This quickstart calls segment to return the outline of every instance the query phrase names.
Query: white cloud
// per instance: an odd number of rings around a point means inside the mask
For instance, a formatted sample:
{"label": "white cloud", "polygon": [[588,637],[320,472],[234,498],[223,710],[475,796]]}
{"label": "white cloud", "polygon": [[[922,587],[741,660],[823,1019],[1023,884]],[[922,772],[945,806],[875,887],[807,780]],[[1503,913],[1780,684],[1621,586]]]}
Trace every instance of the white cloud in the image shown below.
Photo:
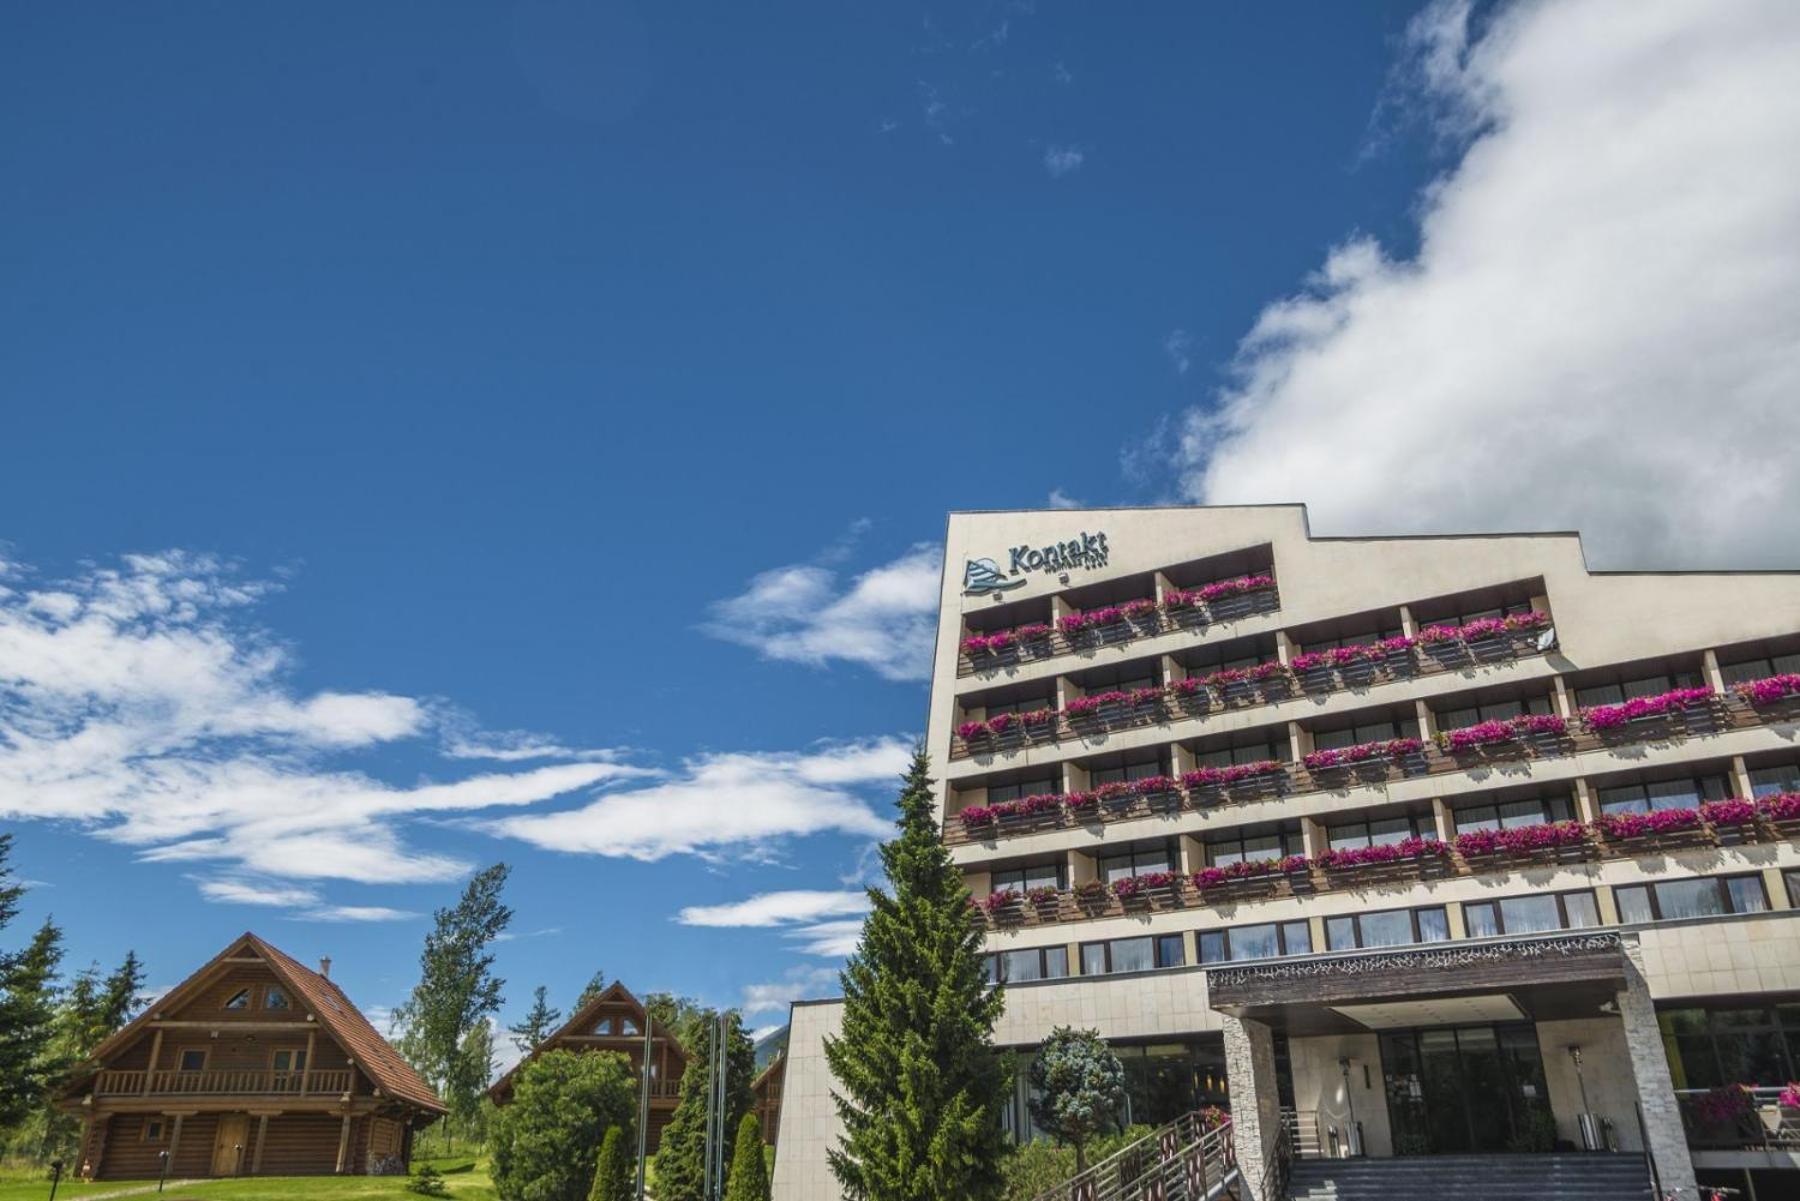
{"label": "white cloud", "polygon": [[286,909],[287,920],[337,922],[381,922],[405,920],[417,917],[413,912],[382,906],[352,906],[326,903],[316,890],[272,882],[228,877],[196,880],[202,897],[211,902]]}
{"label": "white cloud", "polygon": [[1186,330],[1174,329],[1163,340],[1163,350],[1178,374],[1185,375],[1191,368],[1192,337]]}
{"label": "white cloud", "polygon": [[1085,161],[1085,152],[1082,147],[1074,145],[1051,144],[1046,147],[1042,160],[1047,173],[1054,179],[1060,179],[1080,169]]}
{"label": "white cloud", "polygon": [[685,925],[709,927],[769,927],[867,912],[869,905],[866,893],[859,891],[832,891],[793,890],[758,894],[744,901],[712,906],[691,906],[679,910],[676,920]]}
{"label": "white cloud", "polygon": [[1457,163],[1423,193],[1418,254],[1402,259],[1367,235],[1348,238],[1297,294],[1268,305],[1238,349],[1235,381],[1212,409],[1188,415],[1178,459],[1188,495],[1216,504],[1308,499],[1316,530],[1343,533],[1581,527],[1596,562],[1637,565],[1792,565],[1800,555],[1800,478],[1791,457],[1800,433],[1800,349],[1794,298],[1800,294],[1800,87],[1800,7],[1787,0],[1572,0],[1506,6],[1471,40],[1468,3],[1435,3],[1412,28],[1411,77],[1436,103],[1440,130],[1469,139]]}
{"label": "white cloud", "polygon": [[842,958],[853,953],[860,939],[863,927],[862,919],[812,923],[786,932],[782,936],[797,944],[797,949],[806,954],[831,958]]}
{"label": "white cloud", "polygon": [[704,629],[709,635],[755,649],[767,658],[824,667],[835,660],[861,664],[892,680],[923,680],[929,674],[942,565],[941,547],[919,543],[899,558],[861,573],[843,587],[834,569],[816,564],[790,565],[759,573],[741,595],[715,603]]}
{"label": "white cloud", "polygon": [[430,705],[382,692],[296,692],[289,680],[290,652],[248,620],[247,608],[270,592],[269,584],[242,581],[224,564],[208,556],[174,552],[125,557],[117,567],[93,567],[75,579],[41,586],[18,564],[0,566],[0,819],[68,820],[154,860],[218,864],[225,873],[201,886],[213,901],[302,907],[320,920],[390,920],[409,915],[384,907],[335,905],[309,890],[269,882],[331,879],[397,883],[451,880],[469,867],[460,858],[414,847],[407,838],[411,821],[438,815],[532,805],[610,781],[645,776],[647,770],[605,761],[569,762],[398,786],[336,763],[337,756],[416,740],[428,756],[436,718]]}
{"label": "white cloud", "polygon": [[838,972],[834,969],[818,967],[796,967],[788,971],[781,980],[745,985],[740,1008],[746,1016],[786,1010],[794,1001],[840,995],[841,991]]}
{"label": "white cloud", "polygon": [[1070,496],[1059,487],[1052,490],[1047,499],[1047,503],[1050,508],[1067,510],[1082,508],[1082,502]]}
{"label": "white cloud", "polygon": [[647,786],[608,793],[580,808],[556,813],[523,815],[482,823],[488,831],[552,850],[655,861],[678,853],[717,857],[729,848],[745,848],[757,855],[778,839],[829,831],[871,837],[890,835],[892,826],[852,789],[880,783],[897,792],[897,778],[910,759],[911,745],[892,737],[855,742],[824,743],[805,753],[718,753],[689,758],[678,772]]}

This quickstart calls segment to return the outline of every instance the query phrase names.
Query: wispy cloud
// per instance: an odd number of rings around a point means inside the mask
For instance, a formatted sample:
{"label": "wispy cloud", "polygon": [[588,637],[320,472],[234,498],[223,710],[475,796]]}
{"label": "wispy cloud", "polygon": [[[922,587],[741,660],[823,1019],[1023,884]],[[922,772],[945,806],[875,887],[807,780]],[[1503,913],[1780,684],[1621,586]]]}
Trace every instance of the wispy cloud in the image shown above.
{"label": "wispy cloud", "polygon": [[941,547],[918,543],[896,560],[868,569],[843,584],[835,568],[817,563],[782,566],[757,574],[742,594],[714,603],[703,630],[711,636],[752,648],[765,657],[823,667],[836,660],[862,665],[891,680],[923,680],[929,673],[941,574]]}
{"label": "wispy cloud", "polygon": [[842,958],[854,952],[862,934],[863,922],[859,920],[841,920],[813,923],[784,932],[783,937],[795,943],[798,950],[806,954],[830,958]]}
{"label": "wispy cloud", "polygon": [[866,913],[869,907],[867,894],[861,891],[833,891],[791,890],[758,894],[743,901],[711,906],[695,906],[682,908],[674,919],[682,924],[694,926],[736,928],[760,928],[815,921],[822,918]]}
{"label": "wispy cloud", "polygon": [[1421,194],[1417,253],[1403,258],[1370,236],[1349,236],[1293,295],[1268,304],[1239,346],[1231,386],[1184,422],[1177,465],[1187,496],[1216,504],[1308,499],[1315,530],[1332,534],[1580,527],[1596,564],[1790,566],[1800,557],[1800,481],[1791,449],[1800,439],[1800,343],[1794,335],[1794,297],[1800,294],[1800,174],[1792,168],[1800,134],[1800,6],[1783,0],[1722,3],[1591,0],[1500,6],[1483,27],[1466,0],[1433,3],[1415,20],[1404,78],[1460,154]]}
{"label": "wispy cloud", "polygon": [[1086,153],[1085,148],[1075,145],[1051,144],[1045,148],[1042,161],[1047,173],[1054,179],[1060,179],[1080,169],[1084,164]]}
{"label": "wispy cloud", "polygon": [[196,879],[201,896],[210,902],[284,909],[287,920],[331,922],[384,922],[406,920],[420,916],[414,912],[383,906],[360,906],[329,903],[314,889],[274,882],[231,877]]}
{"label": "wispy cloud", "polygon": [[1163,340],[1163,351],[1178,374],[1185,375],[1190,370],[1191,364],[1192,336],[1184,329],[1174,329]]}
{"label": "wispy cloud", "polygon": [[679,771],[646,786],[611,792],[580,808],[554,813],[521,815],[481,823],[483,829],[549,850],[654,861],[681,853],[717,858],[733,854],[765,858],[779,840],[825,832],[880,838],[891,833],[891,823],[877,813],[863,794],[879,783],[881,794],[891,794],[912,753],[909,741],[891,737],[851,742],[827,742],[801,753],[722,753],[697,756],[684,762]]}
{"label": "wispy cloud", "polygon": [[795,967],[777,981],[748,984],[743,990],[741,1008],[746,1016],[787,1010],[793,1001],[836,995],[840,992],[838,974],[835,969],[816,967]]}
{"label": "wispy cloud", "polygon": [[1048,506],[1053,509],[1075,509],[1083,507],[1083,502],[1067,494],[1059,487],[1052,490],[1047,499]]}

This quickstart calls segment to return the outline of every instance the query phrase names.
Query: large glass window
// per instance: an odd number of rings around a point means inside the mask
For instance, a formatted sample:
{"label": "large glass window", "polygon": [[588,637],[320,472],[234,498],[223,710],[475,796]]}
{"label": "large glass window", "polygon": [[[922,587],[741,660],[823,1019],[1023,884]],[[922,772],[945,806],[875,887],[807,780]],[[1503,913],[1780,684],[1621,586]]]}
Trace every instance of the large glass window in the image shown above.
{"label": "large glass window", "polygon": [[1761,912],[1770,908],[1760,875],[1740,875],[1660,881],[1652,884],[1616,887],[1614,891],[1621,922],[1629,924],[1663,920]]}
{"label": "large glass window", "polygon": [[1313,738],[1314,748],[1319,750],[1334,749],[1399,738],[1416,738],[1420,735],[1417,719],[1408,718],[1396,721],[1385,717],[1362,722],[1350,727],[1315,732]]}
{"label": "large glass window", "polygon": [[1053,862],[1017,869],[995,872],[991,876],[991,891],[998,892],[1010,888],[1023,893],[1031,889],[1042,887],[1065,888],[1065,868],[1063,864]]}
{"label": "large glass window", "polygon": [[1197,766],[1212,767],[1225,767],[1237,764],[1267,761],[1283,761],[1287,759],[1287,744],[1285,739],[1277,740],[1272,738],[1267,741],[1246,744],[1200,752],[1195,755]]}
{"label": "large glass window", "polygon": [[1036,980],[1065,978],[1069,975],[1068,949],[1064,946],[1063,945],[1003,952],[984,956],[984,971],[989,985],[1003,982],[1012,983]]}
{"label": "large glass window", "polygon": [[1289,849],[1300,845],[1299,835],[1286,835],[1278,832],[1259,835],[1211,840],[1206,845],[1207,862],[1211,866],[1227,866],[1241,862],[1257,862],[1278,860],[1296,852]]}
{"label": "large glass window", "polygon": [[1466,930],[1470,938],[1598,926],[1598,914],[1594,894],[1590,891],[1538,894],[1487,901],[1463,903]]}
{"label": "large glass window", "polygon": [[1219,963],[1234,960],[1250,960],[1312,953],[1309,924],[1302,920],[1279,923],[1268,923],[1199,932],[1197,939],[1201,964]]}
{"label": "large glass window", "polygon": [[1363,822],[1349,823],[1327,827],[1328,841],[1331,850],[1341,850],[1394,844],[1416,837],[1436,841],[1436,827],[1432,819],[1400,816]]}
{"label": "large glass window", "polygon": [[1674,1085],[1678,1089],[1708,1089],[1730,1084],[1781,1086],[1800,1073],[1800,1004],[1785,1003],[1741,1006],[1667,1008],[1657,1014]]}
{"label": "large glass window", "polygon": [[1100,877],[1105,883],[1110,884],[1122,879],[1158,872],[1166,872],[1172,870],[1173,855],[1167,842],[1104,856],[1098,860]]}
{"label": "large glass window", "polygon": [[1048,776],[1010,784],[989,786],[985,803],[989,804],[1017,800],[1027,796],[1042,795],[1059,795],[1062,791],[1060,779]]}
{"label": "large glass window", "polygon": [[1754,769],[1749,772],[1753,797],[1760,797],[1781,793],[1800,791],[1800,762]]}
{"label": "large glass window", "polygon": [[1145,936],[1082,944],[1080,950],[1082,972],[1083,976],[1113,974],[1183,966],[1185,955],[1182,935],[1168,935],[1157,937]]}
{"label": "large glass window", "polygon": [[1485,830],[1508,829],[1571,820],[1573,813],[1572,798],[1565,794],[1458,808],[1454,813],[1457,833]]}
{"label": "large glass window", "polygon": [[1437,906],[1410,910],[1401,909],[1331,917],[1326,918],[1327,943],[1330,951],[1386,947],[1447,940],[1449,936],[1447,917],[1444,907]]}
{"label": "large glass window", "polygon": [[1630,699],[1659,695],[1678,688],[1700,687],[1703,683],[1697,671],[1650,674],[1612,683],[1594,685],[1576,690],[1576,704],[1581,707],[1618,704]]}
{"label": "large glass window", "polygon": [[1152,758],[1122,766],[1094,769],[1089,772],[1090,786],[1095,787],[1109,783],[1127,782],[1152,776],[1167,774],[1162,767],[1160,760]]}
{"label": "large glass window", "polygon": [[1783,674],[1800,673],[1800,653],[1748,659],[1721,665],[1721,673],[1726,685]]}
{"label": "large glass window", "polygon": [[1597,790],[1602,813],[1641,813],[1665,809],[1694,808],[1706,801],[1725,799],[1729,794],[1729,783],[1724,775],[1605,786]]}
{"label": "large glass window", "polygon": [[1527,714],[1545,715],[1554,712],[1549,696],[1535,696],[1530,698],[1489,702],[1462,706],[1437,713],[1437,723],[1441,730],[1454,730],[1493,720],[1507,720]]}

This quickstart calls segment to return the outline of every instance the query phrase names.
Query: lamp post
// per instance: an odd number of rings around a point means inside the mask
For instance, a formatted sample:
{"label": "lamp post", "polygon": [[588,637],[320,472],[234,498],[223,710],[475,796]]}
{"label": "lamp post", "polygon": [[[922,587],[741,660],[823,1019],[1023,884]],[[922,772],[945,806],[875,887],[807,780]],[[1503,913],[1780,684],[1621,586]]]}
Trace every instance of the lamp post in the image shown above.
{"label": "lamp post", "polygon": [[1346,1137],[1347,1151],[1351,1157],[1361,1156],[1361,1141],[1356,1122],[1350,1072],[1351,1060],[1347,1057],[1342,1057],[1339,1062],[1348,1114]]}
{"label": "lamp post", "polygon": [[167,1150],[157,1152],[160,1163],[160,1173],[157,1191],[160,1195],[163,1191],[170,1164],[169,1163],[170,1158]]}
{"label": "lamp post", "polygon": [[62,1160],[58,1159],[51,1162],[53,1174],[51,1190],[49,1196],[49,1201],[55,1201],[57,1191],[64,1165]]}

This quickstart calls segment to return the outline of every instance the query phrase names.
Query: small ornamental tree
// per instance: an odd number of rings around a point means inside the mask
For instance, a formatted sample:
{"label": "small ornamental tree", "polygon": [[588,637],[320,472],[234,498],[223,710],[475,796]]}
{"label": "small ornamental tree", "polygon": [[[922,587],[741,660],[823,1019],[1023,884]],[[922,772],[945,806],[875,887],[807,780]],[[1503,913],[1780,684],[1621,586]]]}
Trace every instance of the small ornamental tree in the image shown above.
{"label": "small ornamental tree", "polygon": [[634,1188],[634,1165],[631,1153],[627,1151],[624,1130],[615,1125],[608,1128],[600,1150],[589,1201],[631,1201]]}
{"label": "small ornamental tree", "polygon": [[746,1114],[739,1126],[734,1145],[733,1157],[727,1179],[725,1201],[770,1201],[770,1187],[764,1159],[761,1125],[755,1114]]}
{"label": "small ornamental tree", "polygon": [[1123,1066],[1096,1031],[1059,1027],[1054,1029],[1033,1060],[1029,1072],[1034,1095],[1029,1105],[1035,1122],[1059,1141],[1075,1148],[1077,1174],[1086,1169],[1085,1148],[1090,1139],[1114,1126],[1125,1099]]}
{"label": "small ornamental tree", "polygon": [[926,758],[922,750],[914,756],[899,799],[899,835],[880,850],[891,893],[870,888],[871,913],[841,978],[845,995],[841,1036],[825,1040],[825,1055],[838,1087],[833,1099],[844,1130],[828,1159],[848,1201],[992,1201],[1003,1187],[1002,1164],[1009,1149],[1001,1118],[1013,1082],[1005,1061],[993,1046],[993,1027],[1002,1010],[1001,990],[987,988],[981,960],[982,935],[968,918],[969,892],[939,835]]}
{"label": "small ornamental tree", "polygon": [[581,1053],[553,1050],[522,1066],[515,1078],[513,1101],[495,1112],[490,1132],[491,1176],[500,1201],[586,1201],[593,1185],[603,1133],[611,1126],[633,1131],[637,1105],[636,1081],[625,1056],[611,1052]]}

